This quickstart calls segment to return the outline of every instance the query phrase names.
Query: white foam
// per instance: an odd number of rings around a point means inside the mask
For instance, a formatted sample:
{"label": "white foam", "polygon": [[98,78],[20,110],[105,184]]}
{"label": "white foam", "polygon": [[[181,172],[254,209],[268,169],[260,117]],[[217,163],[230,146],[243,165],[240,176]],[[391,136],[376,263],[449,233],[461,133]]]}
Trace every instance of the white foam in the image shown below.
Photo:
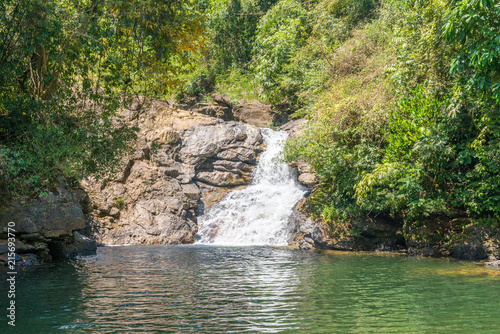
{"label": "white foam", "polygon": [[198,220],[199,230],[196,243],[234,246],[257,245],[271,245],[280,246],[287,245],[291,239],[293,226],[288,223],[292,208],[303,196],[306,190],[297,180],[296,171],[289,167],[281,158],[287,135],[285,131],[274,131],[270,129],[261,129],[266,147],[260,158],[254,174],[252,184],[244,189],[234,191],[229,194],[220,202],[214,205],[202,216]]}

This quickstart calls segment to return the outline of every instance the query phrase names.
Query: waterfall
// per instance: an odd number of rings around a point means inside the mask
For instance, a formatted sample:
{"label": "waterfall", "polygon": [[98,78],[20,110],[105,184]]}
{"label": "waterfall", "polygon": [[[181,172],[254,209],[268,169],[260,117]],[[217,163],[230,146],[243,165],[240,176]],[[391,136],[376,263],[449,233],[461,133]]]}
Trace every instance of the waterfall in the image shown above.
{"label": "waterfall", "polygon": [[203,244],[230,245],[287,245],[292,236],[292,226],[289,226],[288,218],[294,205],[303,197],[306,190],[297,180],[297,175],[295,171],[282,161],[281,156],[287,136],[286,132],[262,128],[262,133],[267,149],[261,154],[250,185],[243,189],[233,191],[224,197],[222,201],[214,205],[202,216],[198,220],[199,230],[196,243]]}

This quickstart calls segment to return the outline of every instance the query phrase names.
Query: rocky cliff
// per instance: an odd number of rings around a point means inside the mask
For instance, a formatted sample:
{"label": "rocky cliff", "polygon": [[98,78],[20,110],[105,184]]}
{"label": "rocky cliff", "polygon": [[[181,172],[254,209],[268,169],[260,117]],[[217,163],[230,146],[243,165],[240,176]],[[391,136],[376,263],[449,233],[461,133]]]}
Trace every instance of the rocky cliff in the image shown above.
{"label": "rocky cliff", "polygon": [[46,195],[34,200],[29,203],[13,202],[3,209],[0,215],[0,265],[7,262],[8,256],[13,250],[9,243],[9,239],[15,234],[15,257],[17,262],[36,263],[41,259],[48,260],[55,258],[69,258],[79,255],[88,255],[95,254],[97,243],[80,233],[85,229],[87,219],[85,215],[85,208],[89,208],[89,198],[83,190],[70,191],[61,187],[50,190]]}
{"label": "rocky cliff", "polygon": [[[262,137],[259,129],[255,126],[222,119],[173,107],[164,101],[155,100],[149,107],[134,120],[140,130],[134,155],[126,159],[122,173],[113,180],[105,182],[87,179],[82,183],[89,195],[94,207],[91,222],[87,229],[88,234],[102,244],[169,244],[192,243],[197,231],[196,216],[231,189],[248,183],[257,156],[262,150]],[[134,113],[130,113],[127,117],[132,118]]]}
{"label": "rocky cliff", "polygon": [[136,105],[122,113],[122,117],[139,130],[134,153],[123,160],[121,172],[108,180],[84,179],[81,183],[82,188],[70,190],[63,185],[47,191],[47,195],[28,202],[12,202],[0,212],[0,263],[6,264],[9,252],[8,237],[9,222],[15,223],[16,247],[16,259],[27,264],[54,258],[69,258],[79,255],[95,254],[97,242],[104,244],[169,244],[192,243],[197,232],[196,217],[230,190],[247,184],[258,155],[263,149],[262,138],[259,128],[253,125],[230,121],[191,110],[184,110],[160,100],[152,100],[146,108],[138,109]]}

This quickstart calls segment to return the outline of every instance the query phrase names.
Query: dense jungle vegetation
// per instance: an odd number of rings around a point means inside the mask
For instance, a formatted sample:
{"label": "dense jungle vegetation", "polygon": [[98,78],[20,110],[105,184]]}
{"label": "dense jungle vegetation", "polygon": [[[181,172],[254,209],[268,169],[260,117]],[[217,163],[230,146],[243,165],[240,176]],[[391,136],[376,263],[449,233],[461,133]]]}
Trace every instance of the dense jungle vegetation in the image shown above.
{"label": "dense jungle vegetation", "polygon": [[155,1],[78,0],[4,0],[0,5],[0,187],[4,194],[21,193],[36,194],[62,176],[74,180],[84,174],[108,171],[126,148],[135,131],[125,124],[110,126],[112,116],[135,97],[146,96],[202,99],[213,92],[228,94],[233,99],[260,99],[291,118],[306,118],[310,120],[303,136],[288,142],[285,157],[288,161],[305,160],[311,164],[322,182],[309,199],[310,213],[332,224],[365,216],[377,216],[417,225],[425,219],[439,217],[470,217],[478,224],[497,226],[500,215],[500,3],[492,0],[286,0]]}
{"label": "dense jungle vegetation", "polygon": [[121,154],[128,150],[129,142],[136,133],[129,124],[112,123],[113,118],[122,107],[130,106],[132,101],[138,112],[144,96],[158,95],[172,86],[177,67],[185,60],[184,53],[199,49],[197,36],[203,31],[201,13],[192,1],[167,1],[139,0],[129,1],[107,0],[1,0],[0,8],[0,199],[5,200],[13,196],[36,196],[57,183],[76,182],[81,176],[91,174],[104,175],[116,166]]}
{"label": "dense jungle vegetation", "polygon": [[321,180],[321,185],[310,198],[309,205],[313,214],[332,224],[368,215],[395,219],[416,226],[426,219],[441,217],[471,217],[475,223],[497,226],[500,215],[500,2],[488,0],[288,0],[272,1],[246,0],[226,0],[207,3],[203,9],[206,16],[206,50],[194,58],[195,68],[183,77],[185,84],[177,92],[177,97],[203,95],[209,92],[229,93],[232,98],[259,98],[295,118],[305,117],[311,120],[303,137],[288,142],[285,158],[290,161],[305,160],[311,163]]}

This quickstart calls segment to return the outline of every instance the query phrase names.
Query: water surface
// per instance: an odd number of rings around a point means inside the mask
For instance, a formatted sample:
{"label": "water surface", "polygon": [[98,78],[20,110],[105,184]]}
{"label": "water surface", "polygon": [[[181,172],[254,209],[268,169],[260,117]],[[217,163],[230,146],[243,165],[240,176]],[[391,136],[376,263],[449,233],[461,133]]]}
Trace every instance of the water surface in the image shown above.
{"label": "water surface", "polygon": [[[400,256],[381,256],[365,253],[324,253],[267,247],[164,246],[99,247],[97,256],[71,261],[19,269],[17,292],[17,325],[15,330],[7,327],[4,315],[0,328],[2,333],[30,333],[299,333],[497,333],[500,329],[500,271],[454,260],[411,258]],[[2,280],[2,296],[6,294],[6,283]],[[6,298],[0,299],[4,311]]]}

